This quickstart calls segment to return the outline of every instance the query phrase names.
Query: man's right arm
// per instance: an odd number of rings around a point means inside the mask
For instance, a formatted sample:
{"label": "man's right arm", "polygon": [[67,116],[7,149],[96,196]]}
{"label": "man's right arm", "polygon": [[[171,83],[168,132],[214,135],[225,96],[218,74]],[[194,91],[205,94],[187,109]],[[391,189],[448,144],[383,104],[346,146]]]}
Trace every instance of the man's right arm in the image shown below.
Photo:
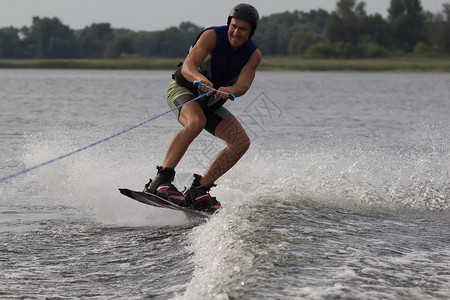
{"label": "man's right arm", "polygon": [[[182,75],[189,81],[193,82],[198,81],[208,86],[212,86],[212,83],[203,75],[199,72],[198,68],[207,56],[212,53],[216,45],[217,37],[214,29],[210,29],[205,31],[200,37],[196,43],[191,49],[184,62],[181,71]],[[199,85],[199,89],[203,92],[208,92],[208,89]]]}

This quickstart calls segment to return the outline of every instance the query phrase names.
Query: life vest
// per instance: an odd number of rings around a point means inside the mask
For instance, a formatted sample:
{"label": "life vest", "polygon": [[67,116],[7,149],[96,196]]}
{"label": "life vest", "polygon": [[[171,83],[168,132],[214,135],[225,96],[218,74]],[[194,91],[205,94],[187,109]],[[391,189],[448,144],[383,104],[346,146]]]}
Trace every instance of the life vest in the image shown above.
{"label": "life vest", "polygon": [[214,84],[214,88],[218,88],[222,86],[227,86],[235,84],[242,69],[248,61],[250,57],[257,48],[256,44],[250,39],[245,42],[236,52],[232,54],[230,45],[227,34],[228,26],[221,26],[219,27],[213,27],[217,36],[217,42],[213,52],[210,57],[207,57],[204,62],[200,65],[199,70],[201,73],[206,71],[205,76]]}
{"label": "life vest", "polygon": [[[227,33],[228,29],[227,25],[224,26],[210,27],[204,30],[199,34],[195,43],[190,48],[194,47],[197,41],[206,30],[214,29],[217,37],[217,42],[212,54],[207,56],[199,67],[199,71],[212,82],[216,89],[222,86],[230,86],[237,82],[238,77],[242,69],[246,64],[253,53],[257,48],[256,44],[250,39],[245,42],[235,53],[232,53]],[[177,83],[193,91],[195,95],[199,95],[197,89],[193,87],[193,83],[184,78],[184,77],[181,73],[181,63],[173,76]]]}

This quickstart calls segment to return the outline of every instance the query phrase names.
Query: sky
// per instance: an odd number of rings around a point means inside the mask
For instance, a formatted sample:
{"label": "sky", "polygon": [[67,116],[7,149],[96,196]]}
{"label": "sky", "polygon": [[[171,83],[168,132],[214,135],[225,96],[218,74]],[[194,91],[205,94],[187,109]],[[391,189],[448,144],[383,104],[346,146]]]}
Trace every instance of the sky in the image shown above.
{"label": "sky", "polygon": [[[108,22],[114,28],[124,28],[137,31],[141,30],[148,31],[162,30],[173,26],[177,26],[182,22],[189,21],[201,27],[225,24],[229,13],[232,7],[240,2],[239,0],[233,1],[224,0],[220,1],[206,0],[162,0],[158,1],[148,0],[0,0],[0,28],[12,26],[18,28],[31,25],[33,16],[54,18],[55,16],[72,29],[81,29],[94,23]],[[321,8],[330,12],[335,10],[337,0],[280,0],[276,1],[266,0],[243,0],[257,8],[261,16],[268,16],[274,13],[299,10],[307,12],[313,9]],[[387,17],[387,11],[391,0],[365,0],[367,14],[380,13],[383,17]],[[450,3],[450,0],[421,0],[422,6],[425,10],[435,13],[442,12],[442,3]]]}

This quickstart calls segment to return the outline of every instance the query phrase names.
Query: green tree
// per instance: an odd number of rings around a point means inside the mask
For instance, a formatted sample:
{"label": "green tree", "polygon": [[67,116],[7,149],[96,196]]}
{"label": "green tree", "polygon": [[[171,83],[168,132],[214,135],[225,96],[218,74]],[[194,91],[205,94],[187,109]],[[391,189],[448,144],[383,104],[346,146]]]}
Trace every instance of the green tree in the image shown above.
{"label": "green tree", "polygon": [[393,41],[393,36],[391,28],[387,22],[379,13],[374,15],[369,15],[365,17],[362,21],[362,28],[360,40],[360,43],[369,43],[376,44],[382,47],[387,48],[391,48]]}
{"label": "green tree", "polygon": [[196,38],[203,28],[197,26],[189,22],[183,22],[177,27],[172,27],[167,29],[160,33],[159,38],[160,56],[173,57],[184,57],[187,53],[190,46],[194,43]]}
{"label": "green tree", "polygon": [[362,52],[362,56],[370,58],[375,58],[384,57],[388,56],[389,52],[388,49],[385,48],[375,43],[369,43],[367,44],[360,44],[360,47]]}
{"label": "green tree", "polygon": [[365,7],[365,2],[358,2],[355,0],[339,0],[337,3],[337,9],[330,16],[325,29],[325,36],[330,43],[339,42],[349,43],[355,46],[359,43],[362,31],[363,21],[366,16]]}
{"label": "green tree", "polygon": [[180,33],[179,29],[175,27],[171,27],[159,33],[159,56],[172,57],[180,57],[185,56],[188,50],[191,41],[186,40]]}
{"label": "green tree", "polygon": [[104,55],[105,58],[119,58],[123,55],[126,54],[132,54],[134,53],[133,42],[133,35],[134,34],[130,33],[125,35],[123,34],[116,35],[111,42],[108,43],[105,50]]}
{"label": "green tree", "polygon": [[303,51],[304,45],[298,46],[305,41],[305,34],[312,38],[313,42],[316,43],[323,40],[323,31],[329,15],[325,10],[320,9],[307,12],[299,11],[280,13],[261,18],[258,28],[253,38],[263,53],[269,55],[302,54],[297,51]]}
{"label": "green tree", "polygon": [[159,41],[158,34],[155,32],[142,31],[137,33],[133,41],[133,45],[134,49],[139,56],[145,57],[160,56],[159,45]]}
{"label": "green tree", "polygon": [[307,57],[316,58],[338,57],[339,55],[332,45],[328,43],[322,42],[316,43],[318,44],[313,45],[306,50],[306,55]]}
{"label": "green tree", "polygon": [[0,58],[22,58],[24,55],[21,49],[21,43],[19,37],[19,30],[13,27],[4,28],[0,29]]}
{"label": "green tree", "polygon": [[85,28],[79,32],[78,32],[77,36],[80,52],[80,57],[85,58],[99,58],[103,57],[104,52],[106,48],[107,43],[111,41],[113,37],[113,31],[109,23],[100,23],[98,24],[94,23],[90,26]]}
{"label": "green tree", "polygon": [[443,4],[444,14],[445,12],[446,17],[446,21],[449,22],[450,22],[450,3],[445,3],[447,4]]}
{"label": "green tree", "polygon": [[32,41],[31,43],[35,48],[34,56],[38,58],[70,58],[77,57],[78,53],[74,33],[69,27],[61,23],[61,21],[57,18],[51,18],[53,19],[45,18],[41,19],[38,17],[33,17],[33,23],[29,31],[28,30],[29,37]]}
{"label": "green tree", "polygon": [[391,0],[390,8],[388,10],[389,14],[388,21],[393,31],[393,35],[397,43],[398,47],[405,51],[411,52],[417,43],[425,41],[425,28],[424,26],[425,18],[420,0]]}
{"label": "green tree", "polygon": [[447,52],[450,52],[450,3],[445,3],[447,4],[443,4],[443,8],[445,16],[446,16],[445,21],[442,27],[443,27],[442,33],[441,46],[442,49]]}
{"label": "green tree", "polygon": [[309,33],[301,32],[297,32],[291,37],[288,49],[288,53],[291,55],[295,55],[304,54],[309,47],[316,43],[316,42],[313,36]]}
{"label": "green tree", "polygon": [[290,40],[293,34],[299,30],[300,23],[299,12],[297,11],[293,13],[289,12],[274,14],[269,17],[263,17],[260,21],[254,37],[255,41],[264,53],[268,55],[286,55],[288,52],[288,48]]}
{"label": "green tree", "polygon": [[196,25],[190,22],[183,22],[177,27],[171,27],[163,31],[148,32],[142,31],[137,33],[133,42],[134,48],[137,54],[144,57],[152,56],[169,57],[182,57],[186,55],[191,45],[195,42],[196,38],[203,28]]}
{"label": "green tree", "polygon": [[429,43],[435,47],[441,52],[450,52],[450,3],[446,4],[443,4],[443,12],[438,14],[429,16],[429,17],[425,25],[427,32],[427,39]]}
{"label": "green tree", "polygon": [[329,17],[329,13],[326,11],[322,9],[317,9],[319,10],[312,10],[308,12],[303,12],[301,11],[298,13],[299,17],[301,23],[305,25],[305,28],[309,28],[306,30],[310,33],[312,33],[322,35],[327,22]]}

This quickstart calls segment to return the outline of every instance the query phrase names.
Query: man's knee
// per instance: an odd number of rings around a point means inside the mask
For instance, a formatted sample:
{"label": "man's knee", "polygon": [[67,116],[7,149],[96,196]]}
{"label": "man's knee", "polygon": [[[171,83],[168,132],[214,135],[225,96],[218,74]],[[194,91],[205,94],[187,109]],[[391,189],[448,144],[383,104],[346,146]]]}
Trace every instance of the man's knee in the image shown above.
{"label": "man's knee", "polygon": [[250,140],[247,134],[242,126],[237,119],[233,117],[234,118],[228,118],[223,120],[219,125],[216,130],[216,136],[217,136],[225,141],[233,152],[240,157],[246,152],[250,145]]}
{"label": "man's knee", "polygon": [[190,110],[185,109],[181,110],[181,115],[180,113],[179,121],[186,129],[190,131],[199,133],[203,130],[205,126],[207,121],[205,116],[202,111],[195,108],[190,107]]}
{"label": "man's knee", "polygon": [[244,155],[247,150],[249,149],[251,142],[248,136],[245,131],[244,131],[239,134],[239,135],[233,142],[231,145],[229,145],[232,150],[240,157]]}
{"label": "man's knee", "polygon": [[190,130],[200,133],[204,128],[206,124],[206,118],[205,118],[202,116],[193,116],[186,122],[185,127]]}

